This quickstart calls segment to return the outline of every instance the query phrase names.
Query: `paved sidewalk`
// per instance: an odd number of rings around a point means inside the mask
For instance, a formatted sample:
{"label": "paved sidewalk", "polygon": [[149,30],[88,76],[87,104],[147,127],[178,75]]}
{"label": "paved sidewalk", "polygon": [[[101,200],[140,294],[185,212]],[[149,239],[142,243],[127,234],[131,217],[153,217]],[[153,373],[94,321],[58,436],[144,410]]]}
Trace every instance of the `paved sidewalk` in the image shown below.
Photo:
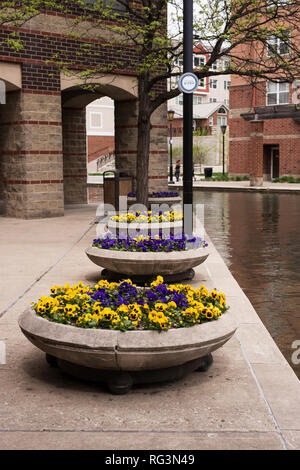
{"label": "paved sidewalk", "polygon": [[87,257],[84,252],[95,236],[95,206],[67,208],[65,217],[30,221],[0,218],[1,295],[0,300],[0,339],[6,343],[6,364],[0,364],[0,449],[108,449],[112,450],[159,449],[300,449],[300,382],[274,343],[248,300],[228,270],[220,256],[210,242],[210,255],[207,261],[197,269],[193,285],[205,284],[209,289],[214,287],[225,292],[231,309],[228,314],[233,315],[239,325],[238,331],[228,343],[213,354],[215,362],[206,373],[194,372],[181,381],[170,384],[135,387],[128,395],[116,396],[109,394],[104,386],[78,381],[47,365],[43,353],[32,345],[20,332],[17,322],[18,316],[30,303],[46,293],[52,284],[83,282],[93,283],[98,280],[100,271]]}
{"label": "paved sidewalk", "polygon": [[[194,189],[203,190],[218,190],[222,191],[226,190],[231,191],[239,191],[280,192],[280,193],[285,192],[291,193],[296,192],[300,192],[300,183],[273,183],[268,181],[264,182],[263,186],[257,186],[251,187],[249,181],[208,181],[199,177],[193,180],[193,185]],[[170,188],[181,190],[183,183],[181,177],[179,181],[174,184],[168,184],[170,190]]]}

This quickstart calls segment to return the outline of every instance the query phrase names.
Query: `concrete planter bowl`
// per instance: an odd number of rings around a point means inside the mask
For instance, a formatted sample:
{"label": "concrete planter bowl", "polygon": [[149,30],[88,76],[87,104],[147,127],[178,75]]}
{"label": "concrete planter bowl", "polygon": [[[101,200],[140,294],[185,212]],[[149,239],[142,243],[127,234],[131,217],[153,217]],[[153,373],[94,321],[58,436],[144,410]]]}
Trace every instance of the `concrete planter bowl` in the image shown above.
{"label": "concrete planter bowl", "polygon": [[129,223],[119,222],[109,220],[107,226],[108,230],[118,236],[119,233],[126,235],[129,234],[129,236],[137,235],[140,233],[146,235],[148,234],[153,236],[160,233],[164,234],[167,236],[170,234],[176,234],[182,233],[183,229],[183,225],[182,220],[172,222],[154,223],[149,223],[133,222]]}
{"label": "concrete planter bowl", "polygon": [[[148,198],[148,209],[151,210],[151,206],[156,205],[167,205],[171,207],[180,205],[182,202],[182,198],[179,196],[175,197],[161,197],[157,198],[151,197]],[[132,197],[128,197],[127,200],[127,204],[128,208],[129,208],[134,205],[138,203],[137,202],[136,198]]]}
{"label": "concrete planter bowl", "polygon": [[90,247],[85,251],[89,259],[97,265],[107,269],[108,271],[116,273],[121,273],[127,276],[139,276],[176,275],[187,272],[191,270],[205,261],[209,255],[207,248],[200,248],[181,251],[176,251],[167,253],[163,252],[131,252],[103,249],[95,247]]}
{"label": "concrete planter bowl", "polygon": [[30,342],[46,353],[46,359],[50,365],[59,367],[64,371],[79,378],[96,382],[105,382],[112,393],[119,394],[127,393],[134,383],[152,383],[165,381],[176,380],[195,370],[205,371],[212,363],[212,352],[224,345],[234,334],[236,327],[228,311],[217,320],[187,328],[173,329],[163,332],[140,330],[122,332],[114,330],[78,328],[49,321],[37,315],[34,310],[29,308],[19,316],[19,325],[23,333]]}

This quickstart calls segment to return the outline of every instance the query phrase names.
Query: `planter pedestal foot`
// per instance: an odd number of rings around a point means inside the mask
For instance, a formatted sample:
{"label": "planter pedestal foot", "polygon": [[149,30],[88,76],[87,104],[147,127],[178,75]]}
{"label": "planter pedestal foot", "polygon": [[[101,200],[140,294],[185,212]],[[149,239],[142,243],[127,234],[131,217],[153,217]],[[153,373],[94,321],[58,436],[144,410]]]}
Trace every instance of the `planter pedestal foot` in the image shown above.
{"label": "planter pedestal foot", "polygon": [[93,382],[101,383],[105,383],[112,394],[120,395],[128,393],[134,384],[151,384],[167,382],[173,382],[181,379],[190,373],[196,371],[206,371],[212,363],[213,359],[211,353],[183,364],[162,369],[135,371],[109,370],[103,370],[91,368],[71,363],[61,359],[56,358],[46,353],[46,360],[50,366],[56,366],[66,373],[77,378]]}
{"label": "planter pedestal foot", "polygon": [[[170,284],[185,281],[189,281],[193,279],[195,275],[194,269],[190,269],[184,272],[175,274],[164,274],[163,276],[165,284]],[[124,274],[111,271],[104,269],[101,273],[101,278],[111,282],[120,282],[123,280],[128,279],[128,274]],[[130,275],[130,278],[134,284],[139,285],[148,285],[152,282],[157,279],[157,274],[153,275]]]}
{"label": "planter pedestal foot", "polygon": [[199,372],[203,372],[207,371],[212,364],[213,362],[213,358],[212,354],[207,354],[207,355],[201,358],[202,360],[202,364],[195,370]]}
{"label": "planter pedestal foot", "polygon": [[57,360],[57,358],[47,353],[46,354],[46,359],[47,363],[51,366],[49,367],[58,367]]}

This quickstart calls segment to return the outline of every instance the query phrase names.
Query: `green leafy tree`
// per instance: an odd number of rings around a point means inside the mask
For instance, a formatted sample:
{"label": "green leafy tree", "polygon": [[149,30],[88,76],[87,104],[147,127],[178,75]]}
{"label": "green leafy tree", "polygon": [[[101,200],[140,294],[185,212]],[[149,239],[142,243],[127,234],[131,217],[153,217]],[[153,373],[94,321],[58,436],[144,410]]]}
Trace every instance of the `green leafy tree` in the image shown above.
{"label": "green leafy tree", "polygon": [[[182,71],[174,67],[174,61],[182,55],[182,1],[176,0],[116,0],[30,0],[14,1],[0,1],[0,26],[20,26],[33,17],[38,15],[45,10],[55,10],[66,15],[73,12],[75,6],[78,11],[76,17],[69,21],[68,36],[78,42],[78,51],[71,62],[63,50],[56,49],[48,60],[69,73],[77,72],[81,80],[88,82],[94,76],[121,70],[125,72],[131,71],[136,75],[138,95],[137,190],[137,198],[139,202],[146,204],[148,195],[148,177],[151,117],[157,108],[168,100],[179,95],[177,80]],[[208,2],[194,0],[194,34],[210,51],[210,57],[206,64],[194,71],[200,79],[224,74],[242,76],[255,86],[263,80],[292,81],[299,77],[300,63],[300,0],[212,0]],[[20,50],[23,42],[17,31],[12,31],[7,43],[12,50]],[[105,67],[100,59],[103,53],[113,49],[116,57]],[[225,69],[215,67],[212,71],[212,66],[225,57],[227,61]],[[134,48],[136,59],[126,58],[126,54],[130,48]],[[167,10],[169,6],[171,26],[167,35]],[[169,84],[168,88],[163,86],[167,79]],[[86,65],[78,71],[77,65]]]}

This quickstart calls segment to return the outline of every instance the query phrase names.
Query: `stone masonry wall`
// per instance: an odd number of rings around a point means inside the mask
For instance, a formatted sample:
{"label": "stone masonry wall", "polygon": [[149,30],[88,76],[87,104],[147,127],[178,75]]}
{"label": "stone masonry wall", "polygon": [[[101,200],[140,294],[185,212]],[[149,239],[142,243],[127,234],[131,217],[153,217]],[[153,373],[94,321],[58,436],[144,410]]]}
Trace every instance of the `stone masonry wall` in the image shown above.
{"label": "stone masonry wall", "polygon": [[63,111],[63,152],[64,158],[63,162],[64,172],[64,196],[65,204],[83,204],[87,203],[87,165],[86,142],[86,116],[85,109],[81,110],[80,109],[64,108]]}
{"label": "stone masonry wall", "polygon": [[2,154],[2,170],[4,190],[4,211],[7,216],[27,218],[59,216],[63,214],[63,193],[62,152],[61,115],[60,94],[47,94],[21,91],[8,94],[7,104],[0,114],[2,134],[1,142]]}

